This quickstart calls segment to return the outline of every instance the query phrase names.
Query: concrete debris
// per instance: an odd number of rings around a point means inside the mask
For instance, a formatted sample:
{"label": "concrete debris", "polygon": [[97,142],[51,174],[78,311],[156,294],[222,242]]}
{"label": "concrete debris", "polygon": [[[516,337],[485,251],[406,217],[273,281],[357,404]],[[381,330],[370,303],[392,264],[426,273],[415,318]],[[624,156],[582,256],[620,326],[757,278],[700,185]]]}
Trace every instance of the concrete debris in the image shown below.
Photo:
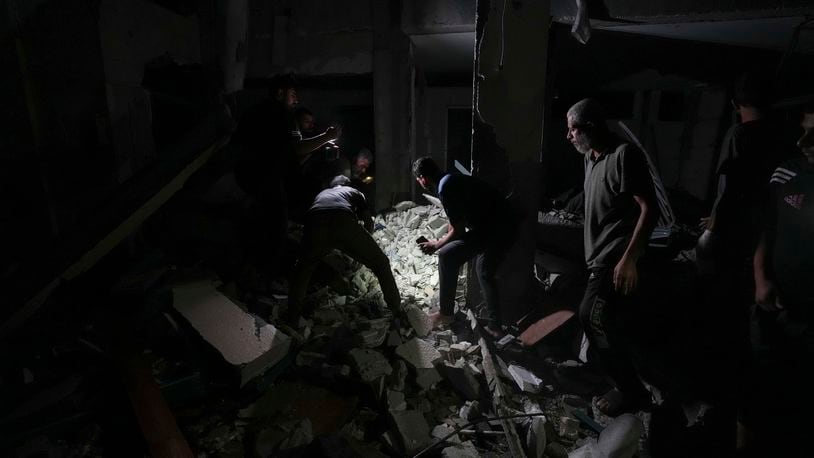
{"label": "concrete debris", "polygon": [[431,434],[433,438],[438,440],[442,439],[446,437],[445,441],[455,444],[460,444],[461,442],[459,435],[457,434],[447,437],[448,435],[453,433],[456,429],[447,424],[441,424],[434,427]]}
{"label": "concrete debris", "polygon": [[392,390],[387,390],[387,396],[388,410],[406,410],[407,406],[403,392]]}
{"label": "concrete debris", "polygon": [[644,431],[644,427],[640,419],[631,414],[623,414],[612,421],[599,435],[598,446],[603,455],[609,458],[629,458],[634,456],[638,450],[639,440]]}
{"label": "concrete debris", "polygon": [[510,334],[507,334],[504,336],[495,343],[496,347],[498,350],[502,350],[508,345],[516,340],[515,336],[514,336]]}
{"label": "concrete debris", "polygon": [[575,440],[578,438],[580,421],[572,417],[566,416],[560,417],[559,432],[560,437],[570,440]]}
{"label": "concrete debris", "polygon": [[217,290],[211,281],[206,280],[173,287],[173,306],[184,317],[203,339],[220,353],[226,362],[235,367],[238,372],[241,386],[280,362],[287,354],[291,345],[291,338],[258,317],[249,314]]}
{"label": "concrete debris", "polygon": [[545,417],[533,417],[526,436],[526,445],[527,451],[530,457],[540,458],[544,457],[547,444],[547,436],[545,426]]}
{"label": "concrete debris", "polygon": [[403,201],[398,203],[393,207],[396,211],[401,212],[405,211],[412,208],[416,207],[418,205],[414,202],[410,201]]}
{"label": "concrete debris", "polygon": [[468,401],[460,408],[459,413],[459,417],[467,421],[471,421],[478,418],[482,416],[482,413],[479,401],[474,400],[472,401]]}
{"label": "concrete debris", "polygon": [[441,354],[430,344],[418,338],[417,337],[396,348],[396,354],[403,358],[415,368],[433,368],[435,362],[441,359]]}
{"label": "concrete debris", "polygon": [[390,384],[391,389],[398,391],[404,391],[406,387],[405,385],[408,371],[407,367],[405,362],[401,360],[397,360],[393,363],[395,367],[392,374],[389,378]]}
{"label": "concrete debris", "polygon": [[395,426],[395,429],[398,434],[406,452],[411,455],[416,453],[429,444],[431,440],[429,427],[422,413],[415,410],[407,410],[403,411],[391,411],[390,414]]}
{"label": "concrete debris", "polygon": [[280,451],[288,450],[310,444],[314,437],[310,420],[306,419],[298,420],[279,424],[261,431],[257,436],[255,443],[255,450],[256,456],[272,456]]}
{"label": "concrete debris", "polygon": [[472,372],[470,368],[462,363],[459,365],[445,363],[439,367],[442,374],[459,393],[465,398],[469,400],[476,400],[480,398],[481,394],[481,386],[479,381]]}
{"label": "concrete debris", "polygon": [[358,334],[362,337],[365,348],[375,348],[381,346],[384,342],[388,335],[390,322],[385,318],[380,319],[359,322],[361,330]]}
{"label": "concrete debris", "polygon": [[429,390],[436,384],[442,380],[440,373],[433,367],[428,368],[416,368],[416,384],[423,390]]}
{"label": "concrete debris", "polygon": [[545,455],[549,458],[568,458],[568,452],[565,446],[559,443],[553,442],[555,443],[549,443],[546,447],[545,451]]}
{"label": "concrete debris", "polygon": [[480,457],[480,454],[471,441],[468,441],[461,444],[447,447],[442,450],[442,458],[473,458]]}
{"label": "concrete debris", "polygon": [[533,393],[539,393],[543,384],[543,381],[526,369],[517,365],[508,365],[508,371],[515,382],[522,391]]}
{"label": "concrete debris", "polygon": [[382,376],[391,374],[393,370],[388,361],[382,354],[374,350],[366,349],[362,349],[354,348],[349,353],[354,367],[364,382],[371,382]]}
{"label": "concrete debris", "polygon": [[428,315],[422,310],[416,306],[412,305],[405,309],[406,314],[410,324],[415,330],[418,337],[426,337],[432,329],[432,323],[431,323]]}
{"label": "concrete debris", "polygon": [[451,356],[456,359],[463,357],[468,353],[466,353],[472,345],[469,342],[463,341],[455,344],[450,345]]}

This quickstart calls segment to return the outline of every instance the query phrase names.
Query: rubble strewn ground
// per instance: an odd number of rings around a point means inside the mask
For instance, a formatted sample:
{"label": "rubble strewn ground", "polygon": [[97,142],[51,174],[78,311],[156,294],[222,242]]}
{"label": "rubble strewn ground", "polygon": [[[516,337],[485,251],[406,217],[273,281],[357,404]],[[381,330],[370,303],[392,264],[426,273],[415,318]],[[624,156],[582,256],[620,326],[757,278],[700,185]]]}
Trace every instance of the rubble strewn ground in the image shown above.
{"label": "rubble strewn ground", "polygon": [[[339,252],[330,255],[315,278],[307,301],[313,310],[297,330],[283,326],[277,320],[286,306],[287,283],[280,278],[260,293],[241,297],[229,283],[204,295],[226,304],[238,329],[237,338],[249,338],[259,351],[239,361],[228,355],[231,337],[218,330],[218,323],[195,322],[196,298],[184,294],[183,275],[176,271],[174,284],[178,313],[165,313],[159,317],[176,339],[159,343],[149,355],[155,376],[191,448],[199,457],[252,456],[442,456],[447,457],[508,456],[511,448],[503,429],[510,422],[527,457],[596,456],[647,456],[641,419],[627,416],[614,424],[593,410],[590,396],[606,388],[601,380],[581,378],[581,363],[542,359],[536,350],[510,339],[498,348],[480,337],[465,318],[448,330],[431,330],[426,317],[438,304],[437,257],[422,255],[415,242],[418,237],[437,238],[448,229],[445,216],[440,208],[405,202],[375,219],[374,237],[390,259],[409,322],[397,322],[385,306],[373,273]],[[500,421],[493,402],[495,387],[486,382],[489,367],[501,381],[500,414],[511,418]],[[570,394],[567,380],[581,379],[590,389]],[[457,301],[460,311],[465,307],[465,276],[461,274]],[[189,351],[165,351],[183,340]],[[272,342],[274,333],[286,333],[285,342]],[[291,349],[286,356],[277,352],[281,345]],[[86,441],[85,446],[91,449],[100,445]],[[495,359],[485,365],[484,355]]]}

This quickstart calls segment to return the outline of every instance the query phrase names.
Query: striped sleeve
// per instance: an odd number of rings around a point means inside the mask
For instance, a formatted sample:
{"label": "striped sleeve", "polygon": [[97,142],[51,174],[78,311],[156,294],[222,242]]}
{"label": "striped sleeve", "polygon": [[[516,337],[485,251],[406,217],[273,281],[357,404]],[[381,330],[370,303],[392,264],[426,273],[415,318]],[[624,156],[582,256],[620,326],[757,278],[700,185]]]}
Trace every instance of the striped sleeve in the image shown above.
{"label": "striped sleeve", "polygon": [[796,172],[784,166],[780,166],[775,169],[770,180],[770,183],[782,184],[786,184],[796,176]]}

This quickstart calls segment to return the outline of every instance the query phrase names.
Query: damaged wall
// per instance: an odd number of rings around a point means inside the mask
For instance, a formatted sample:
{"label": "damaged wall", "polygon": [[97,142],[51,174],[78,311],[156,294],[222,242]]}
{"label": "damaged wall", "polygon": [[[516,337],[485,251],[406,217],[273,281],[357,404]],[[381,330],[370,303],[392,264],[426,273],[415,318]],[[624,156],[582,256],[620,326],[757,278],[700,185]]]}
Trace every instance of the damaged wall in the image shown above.
{"label": "damaged wall", "polygon": [[199,29],[197,16],[183,16],[143,0],[131,0],[117,1],[105,0],[100,4],[99,19],[99,29],[106,80],[105,85],[115,156],[116,179],[120,182],[124,182],[155,159],[156,149],[151,128],[151,111],[149,92],[142,87],[145,64],[162,56],[181,62],[200,62],[201,58]]}

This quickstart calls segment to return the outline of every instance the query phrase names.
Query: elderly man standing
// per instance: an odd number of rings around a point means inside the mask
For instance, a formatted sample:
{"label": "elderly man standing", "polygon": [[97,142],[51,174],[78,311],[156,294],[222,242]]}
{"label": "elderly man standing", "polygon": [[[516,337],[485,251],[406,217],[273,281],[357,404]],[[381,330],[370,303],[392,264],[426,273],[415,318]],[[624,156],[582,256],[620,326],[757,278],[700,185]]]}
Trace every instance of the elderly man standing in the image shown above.
{"label": "elderly man standing", "polygon": [[644,153],[629,143],[624,142],[609,131],[602,107],[595,100],[585,99],[572,106],[567,113],[567,138],[579,153],[584,156],[585,168],[584,190],[585,202],[584,246],[589,278],[586,290],[579,312],[582,325],[601,367],[617,386],[598,400],[597,405],[604,413],[612,416],[637,410],[649,404],[650,396],[639,379],[632,361],[627,329],[635,312],[636,294],[639,278],[637,262],[645,250],[649,237],[658,217],[654,187]]}

